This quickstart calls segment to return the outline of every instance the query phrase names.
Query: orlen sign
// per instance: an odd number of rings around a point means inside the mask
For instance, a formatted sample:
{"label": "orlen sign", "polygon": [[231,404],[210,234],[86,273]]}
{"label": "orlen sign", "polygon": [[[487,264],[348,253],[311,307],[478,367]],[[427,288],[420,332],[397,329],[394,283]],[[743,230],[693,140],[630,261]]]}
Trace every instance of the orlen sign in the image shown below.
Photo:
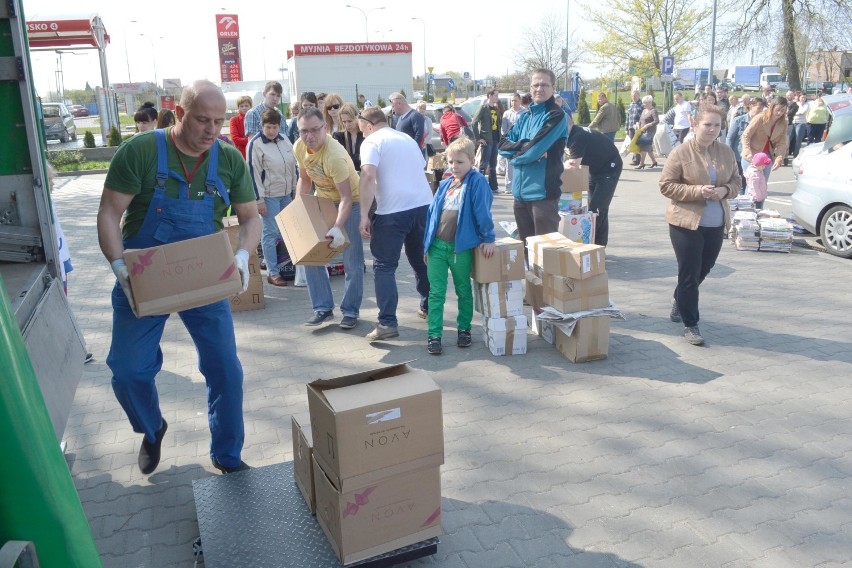
{"label": "orlen sign", "polygon": [[235,14],[220,14],[216,16],[216,21],[217,37],[220,39],[239,39],[239,33],[238,16]]}

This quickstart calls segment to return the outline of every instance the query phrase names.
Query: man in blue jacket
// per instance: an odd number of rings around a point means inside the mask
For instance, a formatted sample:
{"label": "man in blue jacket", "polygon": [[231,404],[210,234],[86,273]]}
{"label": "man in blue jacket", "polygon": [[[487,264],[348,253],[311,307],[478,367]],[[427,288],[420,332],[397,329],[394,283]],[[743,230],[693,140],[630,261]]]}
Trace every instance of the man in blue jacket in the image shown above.
{"label": "man in blue jacket", "polygon": [[500,154],[508,159],[514,170],[512,193],[515,200],[514,213],[520,239],[525,241],[526,237],[558,231],[559,222],[558,203],[561,193],[561,178],[563,171],[563,157],[568,131],[568,121],[565,114],[554,100],[556,78],[552,70],[538,69],[532,73],[531,80],[532,103],[528,112],[523,114],[499,146]]}

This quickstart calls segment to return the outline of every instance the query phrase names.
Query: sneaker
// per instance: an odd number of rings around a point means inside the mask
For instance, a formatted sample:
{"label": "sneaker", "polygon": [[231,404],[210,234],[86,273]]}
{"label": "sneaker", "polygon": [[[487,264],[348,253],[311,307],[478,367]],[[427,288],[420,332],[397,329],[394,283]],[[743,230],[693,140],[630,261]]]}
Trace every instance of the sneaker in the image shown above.
{"label": "sneaker", "polygon": [[214,468],[218,470],[224,474],[234,473],[251,469],[249,465],[242,461],[241,460],[239,465],[232,467],[227,467],[221,464],[214,458],[212,458],[212,463]]}
{"label": "sneaker", "polygon": [[376,328],[365,337],[370,341],[376,341],[398,337],[399,335],[397,326],[385,326],[381,324],[377,324]]}
{"label": "sneaker", "polygon": [[676,300],[673,298],[671,302],[672,307],[670,314],[670,320],[673,322],[680,323],[682,320]]}
{"label": "sneaker", "polygon": [[471,346],[472,342],[471,331],[469,330],[458,330],[457,346],[461,348],[465,348]]}
{"label": "sneaker", "polygon": [[92,353],[88,352],[85,355],[84,360],[84,364],[87,364],[93,361],[94,360],[93,355]]}
{"label": "sneaker", "polygon": [[429,354],[436,355],[440,355],[442,352],[441,337],[428,337],[427,344],[427,350]]}
{"label": "sneaker", "polygon": [[357,326],[357,318],[350,316],[344,316],[339,323],[339,327],[343,329],[351,329]]}
{"label": "sneaker", "polygon": [[428,317],[428,312],[422,308],[418,308],[416,314],[422,319],[427,319]]}
{"label": "sneaker", "polygon": [[314,316],[303,325],[308,326],[317,326],[333,316],[333,312],[331,311],[321,312],[323,311],[315,311]]}
{"label": "sneaker", "polygon": [[161,428],[156,434],[156,441],[150,444],[144,436],[138,456],[138,465],[141,472],[146,475],[152,473],[157,467],[159,463],[161,455],[161,445],[168,426],[166,420],[163,418]]}
{"label": "sneaker", "polygon": [[685,327],[684,333],[684,337],[688,343],[694,345],[699,346],[704,344],[704,339],[700,333],[698,326],[693,326],[691,327]]}

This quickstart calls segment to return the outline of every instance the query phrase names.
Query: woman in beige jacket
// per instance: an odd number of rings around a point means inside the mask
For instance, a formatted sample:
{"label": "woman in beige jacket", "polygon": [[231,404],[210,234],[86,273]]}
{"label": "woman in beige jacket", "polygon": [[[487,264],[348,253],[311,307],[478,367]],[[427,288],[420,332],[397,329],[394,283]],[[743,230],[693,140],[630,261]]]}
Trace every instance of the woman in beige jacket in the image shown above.
{"label": "woman in beige jacket", "polygon": [[768,109],[752,118],[742,135],[742,167],[744,172],[751,164],[752,155],[761,152],[766,153],[773,161],[772,168],[763,168],[764,175],[768,182],[770,173],[781,166],[788,153],[789,139],[787,135],[787,114],[788,103],[786,97],[778,96],[773,99]]}
{"label": "woman in beige jacket", "polygon": [[684,337],[690,344],[701,345],[705,342],[698,328],[699,314],[698,305],[700,285],[715,264],[729,223],[729,212],[726,200],[739,194],[741,182],[733,152],[730,147],[718,140],[725,110],[717,106],[701,105],[696,116],[694,126],[695,137],[676,148],[665,163],[660,181],[661,194],[671,199],[666,215],[672,244],[678,262],[678,282],[672,300],[671,321],[684,323]]}

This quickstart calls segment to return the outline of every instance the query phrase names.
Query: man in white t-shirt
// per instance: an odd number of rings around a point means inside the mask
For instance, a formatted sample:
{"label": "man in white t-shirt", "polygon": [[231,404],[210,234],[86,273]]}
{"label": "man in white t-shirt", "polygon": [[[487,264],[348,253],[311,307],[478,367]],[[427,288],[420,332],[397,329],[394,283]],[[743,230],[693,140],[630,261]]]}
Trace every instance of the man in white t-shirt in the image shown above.
{"label": "man in white t-shirt", "polygon": [[675,116],[673,130],[682,144],[691,127],[691,122],[692,106],[690,102],[685,100],[681,91],[677,91],[674,95],[675,107]]}
{"label": "man in white t-shirt", "polygon": [[432,199],[432,193],[424,173],[425,161],[417,143],[406,134],[389,127],[385,116],[379,107],[368,107],[359,114],[359,126],[365,137],[360,150],[361,164],[360,193],[362,205],[368,210],[375,196],[377,206],[376,213],[371,222],[366,216],[361,219],[360,228],[362,237],[370,240],[370,249],[374,259],[373,265],[376,297],[379,310],[378,326],[366,337],[372,342],[399,336],[396,314],[398,297],[395,275],[402,247],[415,274],[416,288],[421,297],[418,315],[425,319],[428,305],[429,285],[424,258],[423,244],[427,211]]}

